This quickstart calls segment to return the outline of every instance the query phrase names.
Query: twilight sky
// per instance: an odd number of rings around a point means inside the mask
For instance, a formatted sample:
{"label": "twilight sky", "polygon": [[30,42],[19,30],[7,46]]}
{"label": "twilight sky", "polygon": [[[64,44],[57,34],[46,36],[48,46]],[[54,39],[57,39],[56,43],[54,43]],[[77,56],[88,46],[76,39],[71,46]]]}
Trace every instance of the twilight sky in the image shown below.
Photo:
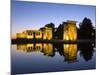
{"label": "twilight sky", "polygon": [[85,17],[89,18],[91,19],[94,26],[95,26],[96,19],[95,15],[96,13],[95,9],[96,11],[96,7],[94,6],[79,5],[63,4],[47,3],[31,2],[17,1],[13,0],[12,3],[12,5],[11,10],[12,8],[11,15],[12,20],[11,25],[12,23],[11,27],[12,35],[14,38],[14,34],[18,32],[22,32],[23,30],[30,29],[39,29],[39,28],[44,26],[46,24],[53,22],[57,28],[63,21],[71,20],[73,20],[77,21],[77,26],[84,18]]}

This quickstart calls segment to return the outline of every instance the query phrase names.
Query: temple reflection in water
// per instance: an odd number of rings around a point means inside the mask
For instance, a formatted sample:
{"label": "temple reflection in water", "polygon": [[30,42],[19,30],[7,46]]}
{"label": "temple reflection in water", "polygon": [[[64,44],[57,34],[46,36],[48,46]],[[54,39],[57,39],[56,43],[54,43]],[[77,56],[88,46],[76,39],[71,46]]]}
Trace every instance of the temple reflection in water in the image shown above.
{"label": "temple reflection in water", "polygon": [[91,59],[93,55],[93,48],[92,44],[87,44],[85,45],[81,44],[83,45],[79,44],[81,45],[73,44],[58,44],[44,43],[33,43],[31,44],[17,44],[17,50],[23,51],[24,52],[28,52],[26,53],[31,52],[39,52],[43,53],[43,55],[47,56],[54,57],[56,52],[60,54],[60,55],[64,57],[64,62],[72,63],[77,61],[77,53],[80,48],[80,55],[83,56],[84,60],[86,60],[86,61]]}
{"label": "temple reflection in water", "polygon": [[43,44],[39,43],[34,43],[36,44],[23,44],[17,45],[17,50],[21,50],[25,52],[33,52],[31,51],[36,52],[43,52],[45,54],[43,55],[52,56],[54,55],[54,52],[53,45],[49,43],[48,44],[44,43]]}
{"label": "temple reflection in water", "polygon": [[77,44],[64,44],[63,46],[64,50],[63,48],[64,52],[65,61],[73,62],[74,61],[77,59]]}

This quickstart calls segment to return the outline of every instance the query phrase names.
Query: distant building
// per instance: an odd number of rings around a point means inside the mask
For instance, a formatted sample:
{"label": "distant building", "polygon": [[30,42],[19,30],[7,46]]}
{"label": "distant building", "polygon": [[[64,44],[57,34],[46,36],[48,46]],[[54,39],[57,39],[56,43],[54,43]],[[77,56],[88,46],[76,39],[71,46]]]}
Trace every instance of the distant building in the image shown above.
{"label": "distant building", "polygon": [[42,31],[41,30],[37,30],[33,33],[35,34],[35,39],[42,39]]}
{"label": "distant building", "polygon": [[44,27],[43,29],[42,27],[42,31],[43,37],[42,36],[43,40],[49,40],[53,39],[53,29],[49,27]]}
{"label": "distant building", "polygon": [[24,38],[29,39],[42,39],[47,40],[45,39],[50,40],[53,38],[53,34],[52,30],[54,29],[46,27],[45,27],[41,30],[27,30],[21,33],[17,33],[16,35],[18,40],[19,39],[26,39]]}
{"label": "distant building", "polygon": [[[55,29],[53,25],[54,24],[48,24],[44,26],[46,27],[41,28],[38,30],[27,30],[21,33],[17,33],[16,36],[17,34],[17,39],[20,38],[24,39],[22,38],[30,39],[41,39],[45,40],[58,39],[58,38],[64,40],[69,40],[73,41],[77,40],[77,32],[76,21],[68,20],[67,22],[63,22],[63,24],[59,26],[62,26],[59,28],[58,26],[58,32],[56,27]],[[62,38],[59,38],[60,37]]]}
{"label": "distant building", "polygon": [[63,31],[63,40],[69,40],[73,41],[77,40],[77,32],[76,21],[74,21],[68,20],[68,21],[63,23],[64,26]]}
{"label": "distant building", "polygon": [[16,36],[17,39],[25,39],[26,38],[26,34],[24,33],[17,33]]}
{"label": "distant building", "polygon": [[33,39],[34,37],[34,30],[28,30],[24,31],[25,34],[27,39]]}
{"label": "distant building", "polygon": [[42,32],[39,30],[27,30],[21,33],[17,33],[17,40],[18,38],[22,39],[26,38],[27,39],[42,39]]}
{"label": "distant building", "polygon": [[17,33],[17,39],[25,39],[25,38],[29,39],[33,39],[34,37],[34,30],[25,30],[27,31],[23,31],[22,33]]}
{"label": "distant building", "polygon": [[26,30],[26,38],[29,39],[41,39],[42,37],[42,32],[39,30]]}

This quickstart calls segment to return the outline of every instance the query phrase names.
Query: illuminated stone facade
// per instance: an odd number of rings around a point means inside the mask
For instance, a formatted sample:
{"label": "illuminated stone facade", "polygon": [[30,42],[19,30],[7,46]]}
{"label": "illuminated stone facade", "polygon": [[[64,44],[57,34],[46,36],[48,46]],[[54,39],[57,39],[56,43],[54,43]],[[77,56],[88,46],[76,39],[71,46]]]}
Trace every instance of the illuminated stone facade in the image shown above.
{"label": "illuminated stone facade", "polygon": [[17,39],[20,39],[18,38],[22,39],[26,38],[26,34],[24,33],[17,33],[16,36]]}
{"label": "illuminated stone facade", "polygon": [[32,30],[26,30],[24,33],[26,34],[26,38],[29,39],[33,39],[34,37],[34,31]]}
{"label": "illuminated stone facade", "polygon": [[46,39],[49,40],[53,39],[53,33],[52,28],[45,27],[43,30],[43,39],[46,40]]}
{"label": "illuminated stone facade", "polygon": [[24,38],[29,39],[37,39],[50,40],[54,37],[53,36],[52,28],[44,27],[44,29],[42,30],[27,30],[21,33],[18,33],[16,34],[17,38],[24,39]]}
{"label": "illuminated stone facade", "polygon": [[22,38],[31,39],[41,39],[42,37],[42,32],[39,30],[27,30],[21,33],[17,33],[17,38],[21,38],[24,39]]}
{"label": "illuminated stone facade", "polygon": [[33,35],[35,35],[35,39],[42,39],[42,31],[38,30],[34,32],[36,33]]}
{"label": "illuminated stone facade", "polygon": [[68,22],[64,23],[63,36],[63,40],[69,40],[73,41],[77,40],[77,32],[76,21],[66,21]]}
{"label": "illuminated stone facade", "polygon": [[34,37],[34,30],[27,30],[25,31],[21,32],[23,33],[17,33],[16,37],[17,35],[17,38],[22,39],[26,39],[24,38],[29,39],[33,39]]}
{"label": "illuminated stone facade", "polygon": [[[42,28],[41,28],[38,30],[27,30],[21,33],[17,33],[17,38],[21,38],[32,39],[38,39],[47,40],[51,40],[55,38],[55,36],[53,34],[57,31],[54,32],[53,28],[52,27],[48,27],[46,26]],[[65,22],[62,24],[63,28],[63,29],[60,31],[64,33],[60,34],[58,35],[62,35],[62,39],[60,40],[65,40],[76,41],[77,39],[77,32],[76,21],[67,20],[69,21]],[[58,37],[57,35],[56,37]]]}

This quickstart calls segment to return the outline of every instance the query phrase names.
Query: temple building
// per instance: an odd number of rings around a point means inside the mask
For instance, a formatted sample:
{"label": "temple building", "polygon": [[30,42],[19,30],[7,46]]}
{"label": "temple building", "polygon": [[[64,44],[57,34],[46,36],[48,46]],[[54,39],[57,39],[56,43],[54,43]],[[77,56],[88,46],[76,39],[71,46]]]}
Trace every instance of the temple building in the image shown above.
{"label": "temple building", "polygon": [[74,21],[68,20],[68,21],[63,23],[64,26],[63,31],[63,40],[69,40],[73,41],[77,40],[77,32],[76,21]]}
{"label": "temple building", "polygon": [[29,39],[41,39],[42,37],[42,32],[39,30],[26,30],[26,38]]}
{"label": "temple building", "polygon": [[25,39],[23,38],[30,39],[41,39],[42,37],[42,32],[39,30],[25,30],[27,31],[23,31],[22,33],[17,33],[17,38],[20,38]]}
{"label": "temple building", "polygon": [[40,30],[36,30],[34,33],[35,39],[42,39],[42,31]]}
{"label": "temple building", "polygon": [[29,39],[33,39],[34,37],[34,30],[27,30],[23,32],[26,34],[26,38]]}
{"label": "temple building", "polygon": [[53,39],[53,29],[49,27],[43,27],[42,31],[41,29],[39,30],[28,30],[24,31],[21,33],[17,33],[16,35],[17,39],[38,39],[49,40]]}
{"label": "temple building", "polygon": [[17,33],[16,38],[17,36],[17,40],[18,38],[21,39],[25,39],[25,38],[29,39],[33,39],[34,37],[34,30],[25,30],[27,31],[23,31],[22,33]]}
{"label": "temple building", "polygon": [[17,39],[25,39],[26,38],[26,34],[23,32],[21,33],[17,33],[16,36]]}
{"label": "temple building", "polygon": [[42,39],[45,40],[49,40],[53,39],[53,29],[49,27],[45,27],[41,29],[42,31]]}
{"label": "temple building", "polygon": [[[17,38],[21,38],[24,39],[22,38],[29,39],[38,39],[47,40],[51,40],[56,38],[56,39],[61,36],[62,38],[59,39],[64,40],[76,41],[77,39],[77,32],[76,21],[68,20],[67,22],[63,22],[61,30],[58,31],[59,36],[55,34],[54,36],[54,33],[57,32],[57,28],[54,28],[51,26],[46,25],[45,27],[41,28],[38,30],[28,30],[21,32],[23,33],[19,33],[15,34],[17,35]],[[63,33],[60,33],[61,32]]]}

